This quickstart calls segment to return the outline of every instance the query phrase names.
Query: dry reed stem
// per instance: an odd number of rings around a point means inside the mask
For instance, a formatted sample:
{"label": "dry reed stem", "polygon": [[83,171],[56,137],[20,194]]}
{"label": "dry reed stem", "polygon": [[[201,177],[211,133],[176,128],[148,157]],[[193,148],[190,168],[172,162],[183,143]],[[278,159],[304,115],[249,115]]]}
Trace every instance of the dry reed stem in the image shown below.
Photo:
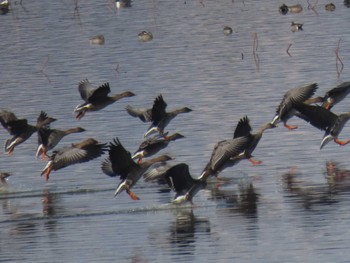
{"label": "dry reed stem", "polygon": [[292,57],[290,53],[289,54],[289,50],[292,45],[291,42],[288,46],[288,47],[286,51],[287,54],[291,57]]}
{"label": "dry reed stem", "polygon": [[[342,72],[344,68],[344,65],[339,55],[340,44],[341,38],[340,38],[338,42],[337,48],[334,50],[336,57],[336,65],[337,75],[338,79],[339,79]],[[339,69],[339,65],[340,63],[340,67]]]}
{"label": "dry reed stem", "polygon": [[260,60],[258,54],[256,53],[258,48],[258,36],[256,32],[254,32],[253,35],[254,39],[253,46],[253,52],[254,60],[257,70],[259,71]]}
{"label": "dry reed stem", "polygon": [[308,5],[308,9],[310,9],[317,15],[319,15],[317,11],[316,10],[316,5],[318,4],[318,0],[316,0],[316,1],[312,6],[309,1],[310,0],[307,0]]}

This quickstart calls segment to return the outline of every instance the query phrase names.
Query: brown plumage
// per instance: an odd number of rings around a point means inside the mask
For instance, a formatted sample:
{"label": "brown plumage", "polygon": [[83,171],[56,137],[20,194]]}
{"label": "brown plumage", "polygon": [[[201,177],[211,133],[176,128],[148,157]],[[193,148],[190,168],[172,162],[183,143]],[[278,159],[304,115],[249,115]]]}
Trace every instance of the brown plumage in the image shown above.
{"label": "brown plumage", "polygon": [[129,151],[126,150],[120,142],[118,138],[115,138],[113,142],[110,143],[109,148],[109,157],[102,163],[101,168],[104,173],[109,176],[112,177],[120,176],[121,181],[117,188],[115,192],[115,196],[116,196],[125,190],[133,200],[139,200],[139,198],[136,194],[131,191],[131,189],[142,176],[151,165],[160,162],[164,162],[173,159],[173,158],[167,155],[163,155],[149,160],[147,160],[140,164],[134,162]]}
{"label": "brown plumage", "polygon": [[73,133],[78,133],[83,132],[86,130],[80,127],[77,127],[65,130],[53,129],[52,129],[48,127],[45,127],[38,130],[38,146],[36,154],[36,158],[37,157],[41,154],[43,160],[45,160],[46,159],[47,151],[51,150],[66,136]]}
{"label": "brown plumage", "polygon": [[302,103],[311,98],[314,94],[318,87],[319,86],[315,83],[291,89],[286,92],[282,100],[277,108],[275,116],[271,122],[271,124],[276,125],[280,122],[283,122],[285,127],[291,130],[296,129],[298,126],[292,126],[287,124],[287,121],[294,116],[296,111],[294,106],[299,103]]}
{"label": "brown plumage", "polygon": [[31,137],[33,133],[34,133],[45,126],[56,120],[55,118],[47,117],[46,113],[42,111],[37,119],[37,122],[35,126],[28,124],[27,119],[18,119],[14,113],[4,110],[0,111],[0,122],[5,129],[9,132],[9,134],[13,136],[12,138],[7,140],[5,144],[5,152],[8,154],[12,154],[16,146],[24,142]]}
{"label": "brown plumage", "polygon": [[247,136],[249,139],[248,143],[244,152],[244,156],[254,165],[261,164],[261,161],[254,160],[252,154],[259,142],[265,130],[275,128],[276,126],[268,122],[261,126],[259,130],[255,133],[253,134],[251,133],[252,129],[249,122],[249,118],[246,116],[241,119],[240,120],[237,125],[234,134],[234,138],[242,137],[243,136]]}
{"label": "brown plumage", "polygon": [[159,95],[154,101],[154,102],[151,113],[151,119],[152,123],[144,135],[145,137],[154,132],[157,132],[163,136],[165,127],[169,124],[171,120],[177,116],[178,114],[191,112],[193,110],[189,109],[191,108],[185,107],[168,112],[166,112],[166,109],[167,105],[162,96],[163,95]]}
{"label": "brown plumage", "polygon": [[46,166],[42,171],[41,175],[45,174],[47,180],[49,179],[49,175],[53,169],[55,171],[61,169],[74,164],[80,163],[87,162],[101,156],[106,150],[106,143],[100,143],[93,138],[89,138],[77,143],[73,144],[69,146],[64,147],[58,150],[53,151],[53,155],[49,156],[49,161]]}
{"label": "brown plumage", "polygon": [[236,164],[245,157],[243,154],[249,143],[249,139],[247,135],[233,139],[223,140],[217,143],[214,148],[210,159],[203,171],[199,179],[206,181],[208,177],[213,176],[211,175],[217,176],[220,172],[229,167],[231,167]]}
{"label": "brown plumage", "polygon": [[159,152],[161,150],[167,147],[171,141],[174,141],[181,138],[184,138],[184,136],[178,133],[173,134],[169,136],[165,136],[160,138],[159,137],[153,138],[149,138],[142,142],[138,149],[134,154],[131,159],[139,159],[138,162],[141,163],[143,158],[152,156]]}
{"label": "brown plumage", "polygon": [[77,113],[76,118],[79,120],[84,116],[87,111],[96,111],[100,110],[117,101],[122,98],[127,97],[135,96],[135,94],[129,91],[118,94],[111,96],[107,96],[111,92],[110,88],[109,83],[105,83],[98,87],[97,88],[91,85],[89,81],[86,79],[80,82],[78,87],[81,97],[85,102],[82,104],[77,105],[74,111]]}

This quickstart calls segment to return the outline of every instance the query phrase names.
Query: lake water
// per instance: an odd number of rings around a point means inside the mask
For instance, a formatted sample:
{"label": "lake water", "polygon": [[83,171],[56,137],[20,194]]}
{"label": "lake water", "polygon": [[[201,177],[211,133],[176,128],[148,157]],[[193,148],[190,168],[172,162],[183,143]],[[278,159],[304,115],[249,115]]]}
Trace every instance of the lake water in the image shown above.
{"label": "lake water", "polygon": [[[318,94],[322,94],[342,82],[350,80],[350,23],[349,9],[340,1],[335,1],[336,11],[326,12],[324,6],[327,2],[319,1],[314,10],[309,9],[306,1],[300,2],[304,9],[300,14],[281,15],[277,10],[282,1],[194,1],[134,1],[131,8],[116,10],[112,1],[78,1],[77,9],[73,1],[11,1],[11,12],[0,17],[2,33],[0,63],[0,106],[33,123],[41,110],[58,119],[51,127],[64,129],[82,125],[87,132],[66,136],[58,147],[91,137],[107,143],[117,136],[124,146],[132,152],[137,149],[148,126],[125,112],[125,105],[150,108],[156,95],[162,94],[168,105],[168,110],[188,106],[193,112],[177,116],[166,129],[172,132],[179,132],[187,137],[171,144],[161,153],[167,153],[177,158],[172,163],[187,162],[193,176],[198,177],[209,158],[216,142],[232,137],[234,128],[241,117],[248,115],[254,130],[273,117],[283,94],[290,88],[315,82],[319,84]],[[300,128],[290,132],[282,126],[267,131],[254,153],[255,158],[264,162],[257,167],[246,160],[222,172],[220,176],[230,181],[219,186],[215,181],[205,190],[198,193],[194,199],[195,206],[185,205],[177,207],[170,204],[174,194],[161,186],[140,180],[134,189],[142,200],[133,202],[125,193],[113,199],[113,194],[119,181],[102,174],[100,163],[105,157],[53,172],[48,183],[39,175],[46,163],[35,159],[36,135],[15,149],[13,156],[0,155],[0,170],[12,173],[7,187],[0,187],[0,262],[347,262],[350,255],[350,212],[350,166],[348,162],[349,146],[340,147],[330,142],[321,152],[318,147],[324,134],[296,117],[289,121]],[[75,120],[73,110],[81,101],[77,88],[79,81],[87,77],[95,86],[109,81],[113,93],[130,90],[138,96],[123,99],[99,112],[89,113],[80,121]],[[143,30],[152,31],[154,38],[151,42],[139,42],[137,35]],[[99,34],[105,35],[105,45],[91,45],[88,39]],[[349,111],[348,98],[333,108],[336,113]],[[344,69],[337,73],[335,49],[338,45]],[[304,23],[304,30],[294,33],[289,30],[291,21]],[[330,164],[337,167],[337,177],[331,180],[325,176]],[[350,128],[347,124],[339,138],[349,139]],[[223,34],[224,25],[233,27],[233,34],[227,37]],[[3,128],[0,132],[0,141],[4,143],[9,136]],[[254,34],[258,43],[254,52]]]}

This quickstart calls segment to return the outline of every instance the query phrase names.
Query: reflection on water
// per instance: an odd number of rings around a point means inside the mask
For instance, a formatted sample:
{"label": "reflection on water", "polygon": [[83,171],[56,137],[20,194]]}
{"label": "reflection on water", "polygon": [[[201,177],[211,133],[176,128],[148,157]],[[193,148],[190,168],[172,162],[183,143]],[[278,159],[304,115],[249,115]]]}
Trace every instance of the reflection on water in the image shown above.
{"label": "reflection on water", "polygon": [[[198,177],[210,156],[214,143],[231,136],[236,122],[246,114],[257,127],[272,118],[281,96],[290,88],[317,81],[319,95],[349,78],[349,53],[350,34],[348,1],[336,3],[335,12],[326,12],[323,3],[311,3],[314,9],[309,9],[306,2],[299,2],[303,7],[302,13],[280,15],[276,1],[133,1],[131,8],[117,9],[114,1],[67,1],[12,1],[9,14],[0,17],[2,34],[1,51],[0,107],[16,112],[20,116],[33,120],[41,110],[55,112],[56,126],[63,128],[78,126],[72,111],[79,102],[78,83],[85,78],[98,83],[109,82],[114,91],[130,90],[137,94],[132,100],[119,102],[80,121],[79,125],[86,129],[87,135],[106,142],[118,135],[130,150],[136,148],[148,125],[129,117],[125,110],[127,103],[143,108],[159,94],[166,96],[168,105],[189,105],[194,113],[174,119],[168,126],[170,133],[179,132],[187,137],[163,152],[191,165],[191,174]],[[135,187],[143,194],[138,203],[123,197],[113,198],[110,193],[116,186],[101,173],[100,160],[58,171],[52,181],[46,182],[39,176],[43,163],[33,158],[38,141],[34,137],[24,143],[13,156],[0,155],[1,170],[13,172],[6,189],[0,185],[0,261],[19,262],[235,262],[339,262],[349,257],[349,221],[350,187],[348,157],[349,147],[330,146],[319,151],[319,132],[300,120],[294,119],[300,129],[290,132],[280,127],[265,135],[256,151],[256,156],[265,156],[261,167],[242,162],[225,172],[231,180],[218,186],[213,184],[196,195],[195,206],[176,208],[168,205],[173,196],[169,189],[140,180]],[[337,43],[345,69],[338,75],[334,60]],[[262,178],[258,181],[242,180],[237,183],[234,178],[238,169],[244,170],[248,178]],[[151,31],[154,38],[149,42],[139,42],[137,35],[144,30]],[[304,23],[304,31],[293,34],[290,30],[291,21]],[[88,40],[97,34],[105,37],[104,45],[91,45]],[[80,134],[65,139],[64,145],[81,141]],[[346,99],[337,106],[336,112],[349,111]],[[224,25],[232,26],[234,32],[226,37],[222,31]],[[8,139],[8,133],[0,128],[0,143]],[[283,174],[291,166],[299,167]],[[350,131],[344,127],[344,135]]]}
{"label": "reflection on water", "polygon": [[237,189],[233,189],[231,183],[226,183],[228,187],[222,191],[222,189],[225,185],[225,183],[223,184],[216,185],[210,189],[211,191],[211,195],[213,200],[222,200],[226,203],[226,208],[233,212],[238,212],[248,216],[249,217],[256,216],[259,197],[259,195],[256,191],[254,186],[250,179],[245,179],[239,181],[237,185]]}
{"label": "reflection on water", "polygon": [[338,163],[331,161],[327,161],[325,164],[325,184],[315,184],[309,183],[303,179],[303,176],[301,172],[299,172],[297,167],[293,167],[287,172],[282,175],[284,189],[287,193],[292,194],[288,196],[292,198],[297,198],[296,202],[302,201],[301,202],[305,208],[310,209],[314,204],[321,205],[331,205],[339,202],[338,196],[343,194],[350,195],[350,170],[342,168]]}
{"label": "reflection on water", "polygon": [[175,253],[186,254],[193,254],[196,239],[196,235],[206,234],[210,234],[210,221],[206,218],[199,218],[195,216],[192,209],[188,211],[182,211],[181,213],[177,214],[175,222],[172,223],[170,227],[170,235],[169,240],[172,245],[179,250]]}
{"label": "reflection on water", "polygon": [[165,224],[168,225],[166,233],[164,235],[163,231],[152,230],[149,236],[149,239],[152,245],[159,246],[162,250],[166,250],[171,255],[173,260],[177,262],[192,262],[195,258],[195,252],[198,244],[207,239],[210,238],[211,232],[210,220],[206,217],[200,217],[195,215],[192,208],[182,208],[184,209],[174,210],[174,220]]}

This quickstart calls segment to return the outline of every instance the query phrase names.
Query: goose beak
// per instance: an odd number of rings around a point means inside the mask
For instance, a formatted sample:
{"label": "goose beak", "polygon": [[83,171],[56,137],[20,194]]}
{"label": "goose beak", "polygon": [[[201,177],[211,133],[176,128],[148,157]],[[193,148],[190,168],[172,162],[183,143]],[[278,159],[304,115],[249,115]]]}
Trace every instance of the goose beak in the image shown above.
{"label": "goose beak", "polygon": [[324,137],[322,141],[320,146],[320,150],[329,142],[335,139],[330,135],[328,135]]}

